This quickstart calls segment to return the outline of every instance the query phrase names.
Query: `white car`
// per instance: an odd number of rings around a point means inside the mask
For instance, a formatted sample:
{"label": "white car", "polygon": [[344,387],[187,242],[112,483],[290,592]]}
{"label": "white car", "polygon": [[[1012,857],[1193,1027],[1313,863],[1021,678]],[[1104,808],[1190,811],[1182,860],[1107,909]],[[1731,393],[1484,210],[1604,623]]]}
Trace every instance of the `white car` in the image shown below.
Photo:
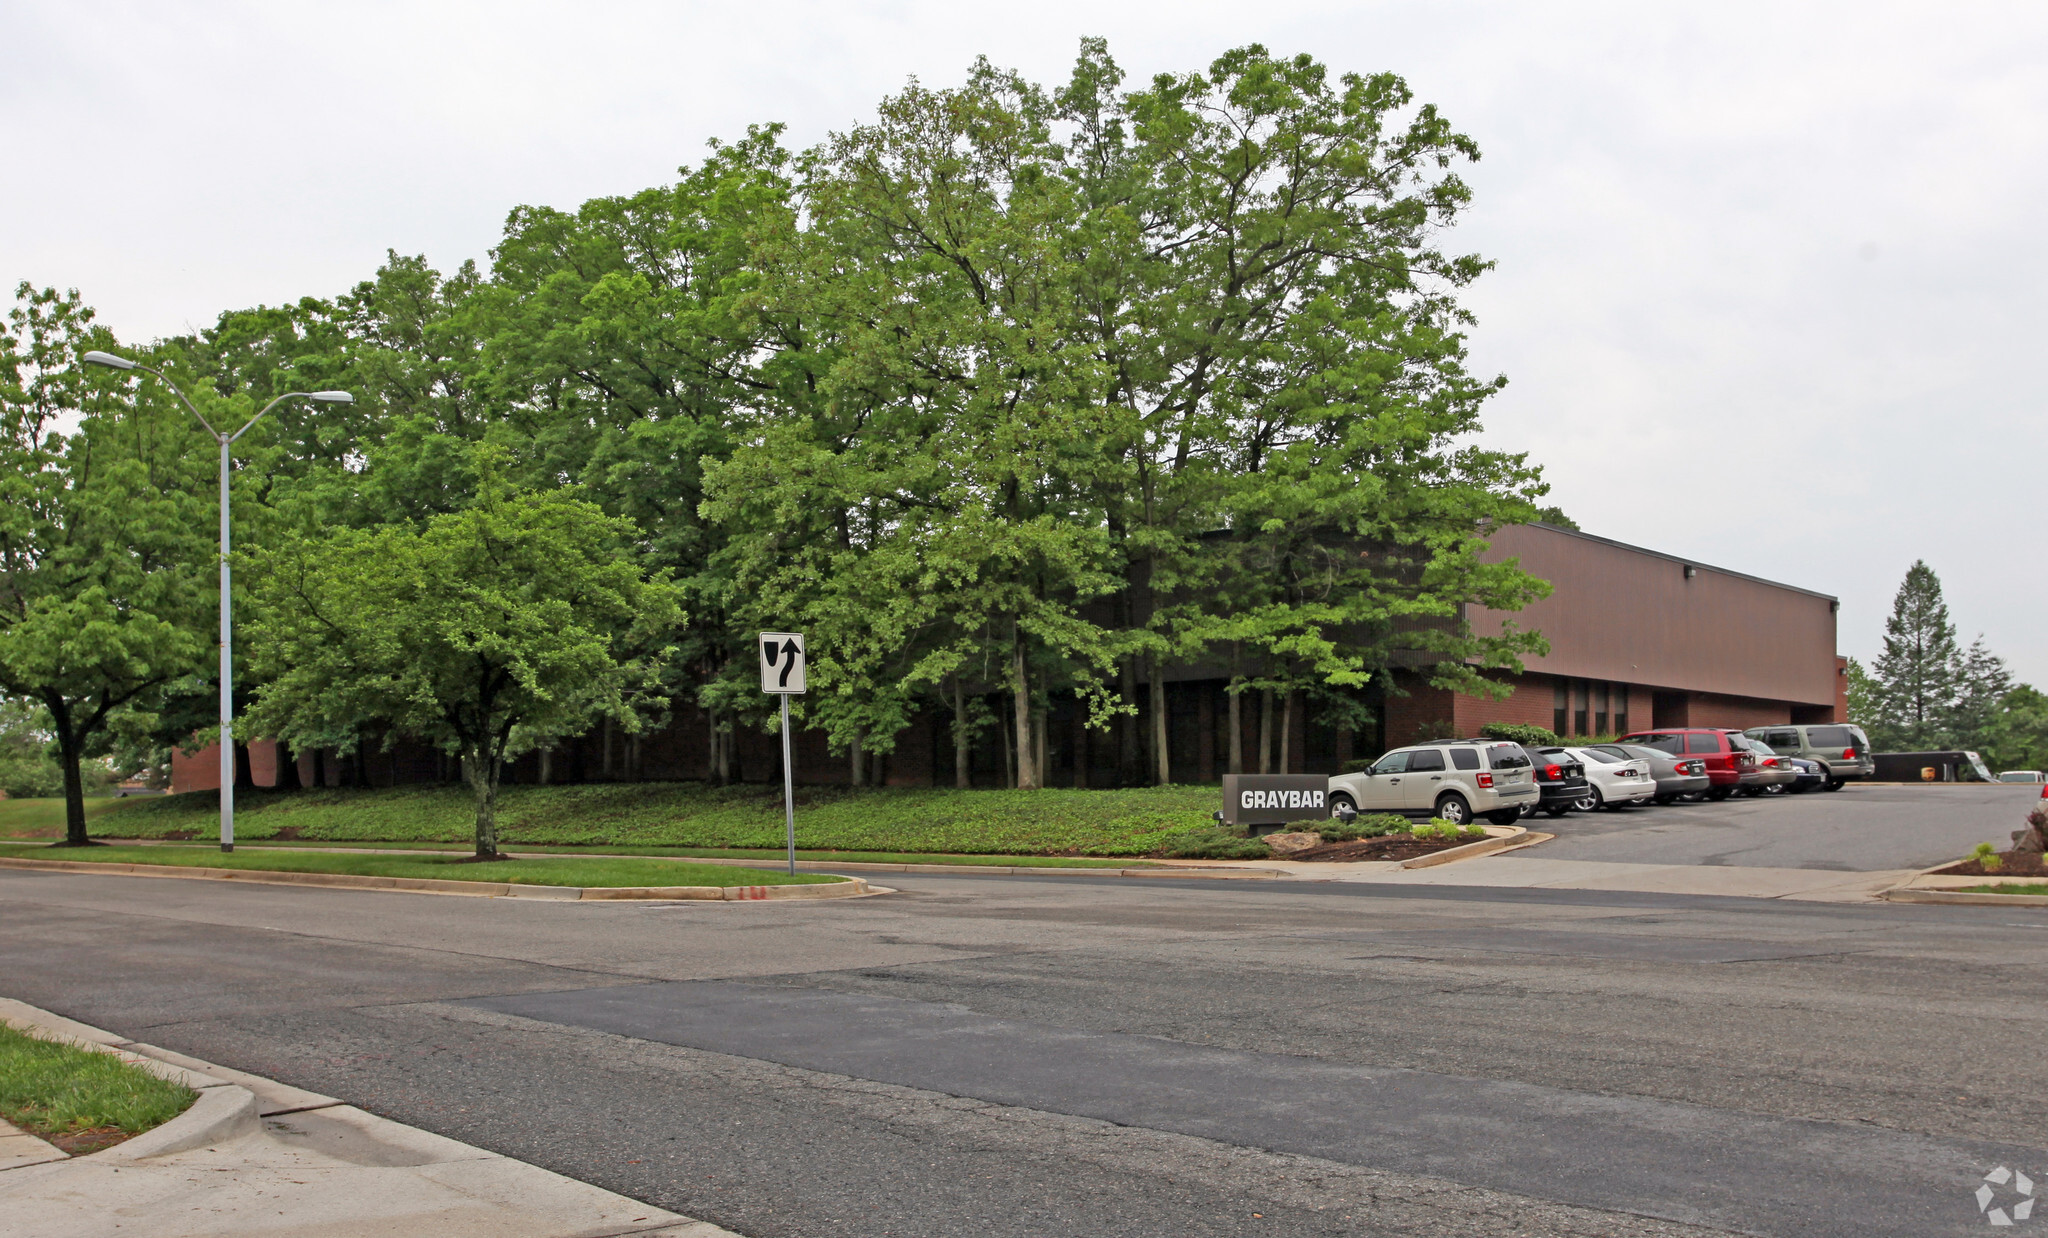
{"label": "white car", "polygon": [[1577,759],[1584,765],[1588,791],[1576,806],[1582,811],[1653,802],[1657,794],[1654,775],[1647,760],[1622,757],[1598,747],[1567,747],[1545,751],[1561,751]]}

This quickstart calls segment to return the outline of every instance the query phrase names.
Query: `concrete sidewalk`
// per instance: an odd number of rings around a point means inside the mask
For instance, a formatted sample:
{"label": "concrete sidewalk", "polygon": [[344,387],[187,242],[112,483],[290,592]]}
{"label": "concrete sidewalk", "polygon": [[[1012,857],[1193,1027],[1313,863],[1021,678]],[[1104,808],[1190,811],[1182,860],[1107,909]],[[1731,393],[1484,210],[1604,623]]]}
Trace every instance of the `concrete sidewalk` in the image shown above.
{"label": "concrete sidewalk", "polygon": [[199,1089],[201,1098],[177,1120],[103,1152],[47,1161],[26,1144],[0,1150],[25,1154],[0,1163],[0,1212],[9,1238],[79,1238],[98,1235],[167,1238],[276,1235],[433,1235],[437,1238],[610,1238],[633,1235],[673,1238],[738,1238],[727,1230],[653,1207],[543,1169],[369,1114],[342,1102],[115,1036],[12,1000],[0,999],[0,1021],[38,1035],[116,1054]]}

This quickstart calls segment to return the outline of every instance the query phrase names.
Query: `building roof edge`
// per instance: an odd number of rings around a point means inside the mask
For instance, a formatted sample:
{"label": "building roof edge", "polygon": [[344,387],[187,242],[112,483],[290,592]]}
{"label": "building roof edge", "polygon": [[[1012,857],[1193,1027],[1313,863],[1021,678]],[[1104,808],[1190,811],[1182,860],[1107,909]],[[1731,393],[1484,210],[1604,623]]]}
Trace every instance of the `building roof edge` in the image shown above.
{"label": "building roof edge", "polygon": [[1530,521],[1529,525],[1549,531],[1598,543],[1690,567],[1822,599],[1839,606],[1839,600],[1836,596],[1704,563],[1698,561],[1592,534],[1539,521]]}

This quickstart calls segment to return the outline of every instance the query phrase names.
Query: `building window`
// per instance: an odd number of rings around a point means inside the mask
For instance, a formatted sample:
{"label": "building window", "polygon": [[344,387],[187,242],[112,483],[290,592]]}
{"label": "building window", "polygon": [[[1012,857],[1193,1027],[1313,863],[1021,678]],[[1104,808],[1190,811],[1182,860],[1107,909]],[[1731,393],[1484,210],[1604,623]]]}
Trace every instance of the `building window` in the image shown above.
{"label": "building window", "polygon": [[1588,681],[1578,680],[1573,685],[1574,725],[1572,734],[1578,736],[1587,735],[1589,686]]}
{"label": "building window", "polygon": [[1554,680],[1553,731],[1561,737],[1567,735],[1568,703],[1568,681],[1560,678]]}
{"label": "building window", "polygon": [[1605,681],[1593,686],[1594,723],[1591,734],[1598,735],[1607,734],[1607,726],[1609,711],[1609,686]]}

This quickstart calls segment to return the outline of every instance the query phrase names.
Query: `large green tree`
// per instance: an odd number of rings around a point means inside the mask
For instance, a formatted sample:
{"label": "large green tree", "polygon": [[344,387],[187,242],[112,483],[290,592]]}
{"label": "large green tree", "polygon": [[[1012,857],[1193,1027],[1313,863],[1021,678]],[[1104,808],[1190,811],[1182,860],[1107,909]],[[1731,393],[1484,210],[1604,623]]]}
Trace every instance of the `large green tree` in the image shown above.
{"label": "large green tree", "polygon": [[1926,750],[1946,747],[1953,740],[1950,724],[1960,692],[1960,650],[1938,576],[1924,561],[1916,561],[1907,572],[1895,596],[1893,611],[1887,620],[1882,652],[1871,667],[1877,710],[1867,726],[1874,744],[1881,749]]}
{"label": "large green tree", "polygon": [[487,454],[479,497],[462,511],[369,530],[343,529],[324,539],[304,539],[255,557],[259,618],[250,631],[264,685],[246,724],[252,731],[311,747],[378,721],[456,754],[475,797],[475,852],[479,859],[499,858],[495,804],[504,761],[610,716],[638,730],[644,690],[655,681],[682,621],[677,589],[664,571],[646,572],[636,559],[637,529],[567,490],[521,493],[500,479]]}
{"label": "large green tree", "polygon": [[[1254,46],[1128,94],[1103,44],[1088,40],[1067,86],[1052,94],[981,62],[957,90],[911,88],[883,103],[876,122],[836,137],[803,160],[801,221],[762,254],[763,303],[799,315],[829,355],[814,402],[764,407],[760,427],[709,480],[710,506],[733,532],[736,569],[763,583],[747,592],[783,613],[846,628],[869,670],[842,680],[822,655],[820,716],[842,705],[853,726],[881,724],[906,692],[992,659],[1011,698],[1019,786],[1034,778],[1033,717],[1048,686],[1095,694],[1108,675],[1121,704],[1125,775],[1167,781],[1163,660],[1201,658],[1228,647],[1247,684],[1348,698],[1405,652],[1420,651],[1441,685],[1497,693],[1481,672],[1541,646],[1529,633],[1467,631],[1465,605],[1514,610],[1544,589],[1513,565],[1480,563],[1486,526],[1534,518],[1541,483],[1523,459],[1456,445],[1498,383],[1466,374],[1458,291],[1486,266],[1434,247],[1470,195],[1452,169],[1477,151],[1393,76],[1336,78],[1307,56],[1281,60]],[[1139,678],[1150,678],[1150,770],[1139,772],[1133,705]],[[922,607],[896,604],[913,587]]]}
{"label": "large green tree", "polygon": [[111,744],[117,725],[145,729],[165,687],[200,670],[213,646],[205,634],[218,612],[210,583],[215,565],[209,455],[183,410],[165,407],[149,388],[135,393],[85,370],[79,359],[85,350],[113,345],[76,292],[62,294],[23,283],[0,337],[0,694],[33,701],[42,707],[61,767],[68,845],[88,844],[81,763]]}

